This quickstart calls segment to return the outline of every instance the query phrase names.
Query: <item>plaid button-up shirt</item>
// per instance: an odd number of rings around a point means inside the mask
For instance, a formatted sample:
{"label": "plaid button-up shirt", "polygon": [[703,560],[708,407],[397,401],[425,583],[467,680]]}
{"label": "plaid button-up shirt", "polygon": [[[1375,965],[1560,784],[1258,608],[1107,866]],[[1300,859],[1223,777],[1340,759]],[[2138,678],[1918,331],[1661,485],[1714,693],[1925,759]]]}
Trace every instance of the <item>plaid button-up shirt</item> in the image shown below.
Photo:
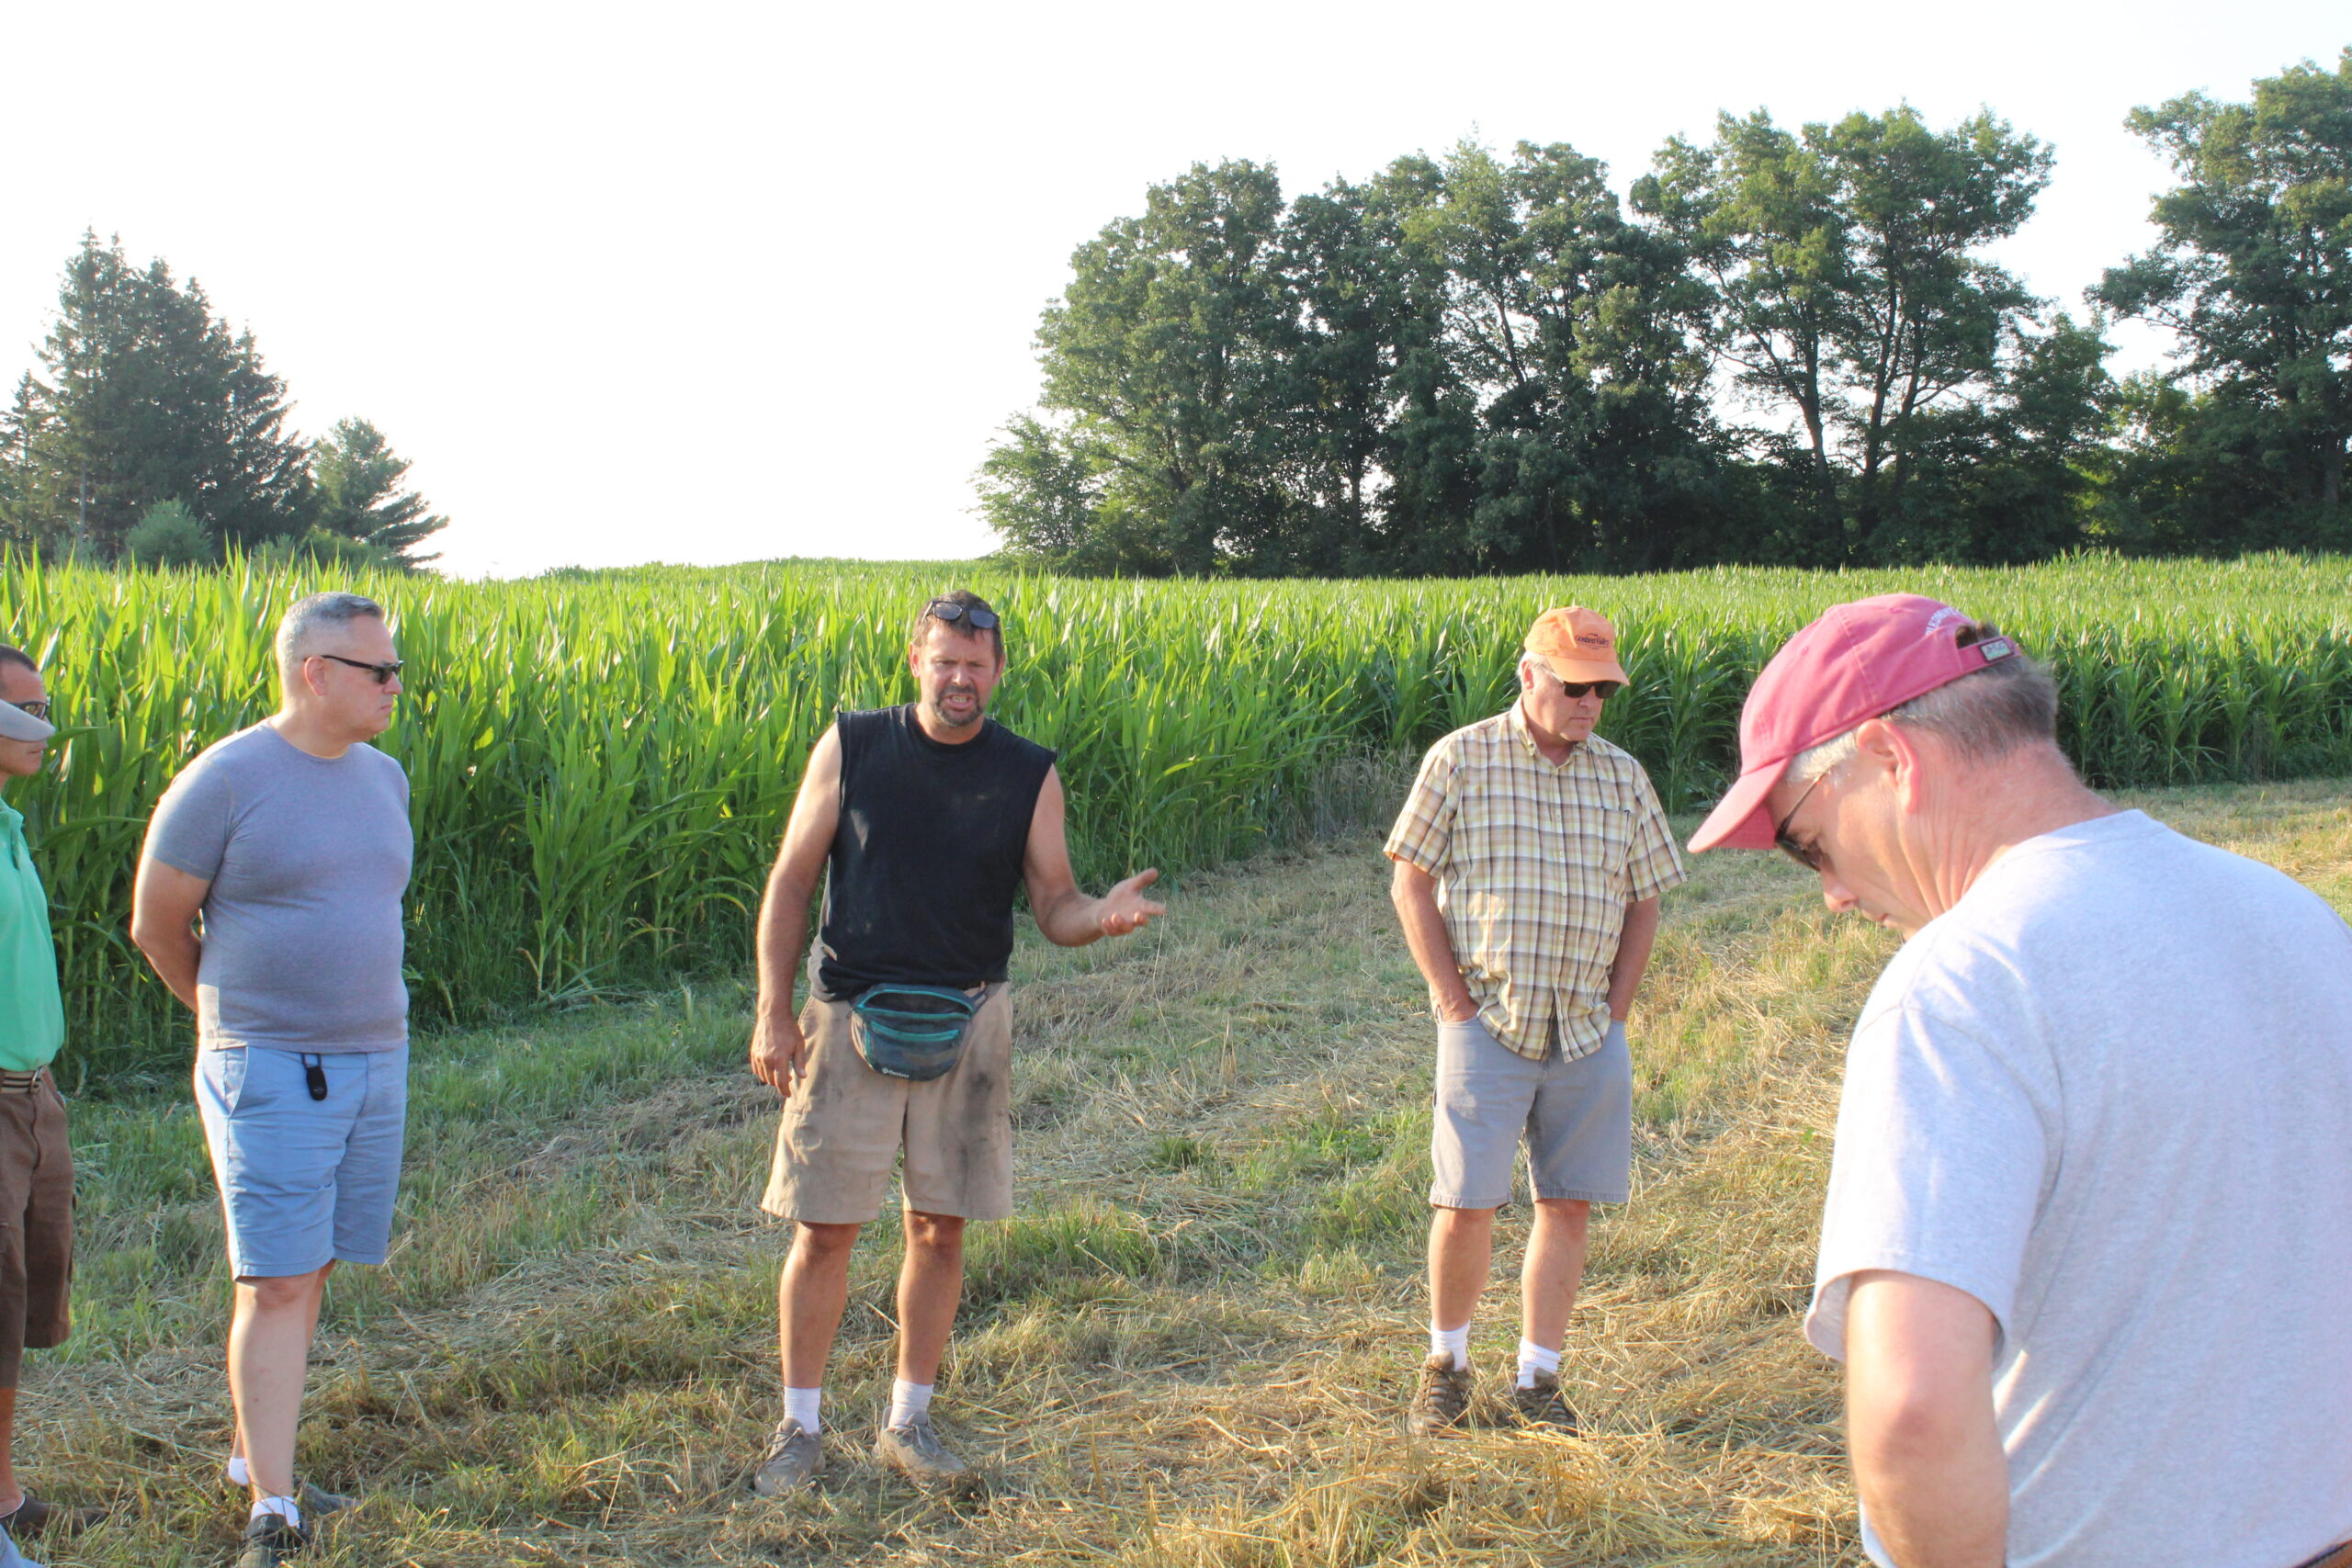
{"label": "plaid button-up shirt", "polygon": [[1686,878],[1664,814],[1644,768],[1628,752],[1596,736],[1578,743],[1557,768],[1543,758],[1516,702],[1508,712],[1453,732],[1430,750],[1385,849],[1433,877],[1453,952],[1485,1025],[1497,1040],[1525,1058],[1543,1060],[1555,1037],[1565,1060],[1597,1050],[1608,1030],[1607,989],[1629,902],[1657,897]]}

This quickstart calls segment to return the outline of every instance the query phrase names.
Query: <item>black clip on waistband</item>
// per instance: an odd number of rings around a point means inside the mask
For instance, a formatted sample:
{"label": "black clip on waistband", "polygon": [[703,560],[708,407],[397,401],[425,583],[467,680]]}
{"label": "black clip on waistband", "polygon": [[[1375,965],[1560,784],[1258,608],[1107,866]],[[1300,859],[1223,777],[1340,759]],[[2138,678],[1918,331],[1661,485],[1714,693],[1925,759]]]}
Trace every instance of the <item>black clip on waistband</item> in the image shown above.
{"label": "black clip on waistband", "polygon": [[310,1098],[315,1101],[323,1101],[328,1096],[328,1084],[323,1066],[322,1056],[311,1054],[303,1054],[300,1058],[305,1069],[306,1083]]}

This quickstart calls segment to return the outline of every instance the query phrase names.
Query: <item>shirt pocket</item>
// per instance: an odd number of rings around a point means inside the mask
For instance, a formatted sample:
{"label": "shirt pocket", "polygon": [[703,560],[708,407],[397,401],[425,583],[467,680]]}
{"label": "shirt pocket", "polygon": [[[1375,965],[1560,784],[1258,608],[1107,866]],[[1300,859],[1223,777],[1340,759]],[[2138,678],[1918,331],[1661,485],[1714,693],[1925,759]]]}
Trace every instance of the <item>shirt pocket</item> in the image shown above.
{"label": "shirt pocket", "polygon": [[1560,818],[1567,838],[1566,855],[1572,863],[1589,872],[1600,888],[1613,893],[1627,884],[1633,850],[1634,819],[1631,808],[1609,803],[1580,801],[1566,804]]}

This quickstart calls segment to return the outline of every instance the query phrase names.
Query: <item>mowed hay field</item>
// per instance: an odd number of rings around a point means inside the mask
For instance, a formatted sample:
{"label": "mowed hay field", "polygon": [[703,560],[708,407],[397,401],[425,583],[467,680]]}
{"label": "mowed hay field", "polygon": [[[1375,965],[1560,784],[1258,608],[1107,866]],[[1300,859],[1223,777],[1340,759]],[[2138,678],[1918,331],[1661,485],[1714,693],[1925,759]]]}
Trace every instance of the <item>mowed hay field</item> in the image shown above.
{"label": "mowed hay field", "polygon": [[[867,1236],[829,1394],[833,1468],[815,1496],[764,1503],[742,1488],[778,1407],[772,1296],[783,1235],[755,1213],[775,1102],[742,1071],[746,994],[726,986],[427,1039],[418,1049],[406,1189],[392,1266],[336,1277],[322,1333],[302,1466],[322,1483],[373,1494],[322,1565],[1128,1563],[1170,1568],[1286,1568],[1379,1562],[1857,1564],[1833,1370],[1799,1339],[1844,1033],[1894,939],[1823,910],[1810,882],[1776,855],[1710,854],[1675,895],[1634,1030],[1638,1090],[1636,1198],[1601,1219],[1566,1371],[1591,1432],[1575,1440],[1501,1426],[1498,1396],[1517,1331],[1507,1290],[1493,1296],[1474,1340],[1495,1424],[1418,1448],[1398,1438],[1399,1404],[1419,1354],[1430,1026],[1387,907],[1376,837],[1355,833],[1186,881],[1170,919],[1139,937],[1070,953],[1027,940],[1016,962],[1021,1216],[975,1232],[969,1296],[937,1408],[944,1429],[989,1475],[974,1496],[928,1499],[863,1459],[890,1375],[892,1223]],[[230,1420],[219,1369],[227,1291],[198,1129],[182,1092],[78,1108],[85,1266],[72,1348],[29,1359],[20,1448],[27,1480],[56,1499],[114,1504],[120,1519],[53,1553],[55,1563],[146,1568],[230,1561],[244,1512],[218,1483]],[[2337,781],[2132,796],[2180,828],[2278,863],[2352,910],[2352,786]]]}

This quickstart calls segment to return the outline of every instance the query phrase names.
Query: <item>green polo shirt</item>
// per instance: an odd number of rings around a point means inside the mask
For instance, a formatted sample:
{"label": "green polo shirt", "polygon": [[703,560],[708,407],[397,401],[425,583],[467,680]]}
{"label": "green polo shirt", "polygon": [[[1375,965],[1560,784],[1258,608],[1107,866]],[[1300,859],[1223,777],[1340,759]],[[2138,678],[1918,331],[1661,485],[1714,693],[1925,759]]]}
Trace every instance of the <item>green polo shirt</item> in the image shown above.
{"label": "green polo shirt", "polygon": [[61,993],[47,898],[25,839],[22,814],[0,803],[0,1070],[28,1071],[50,1064],[62,1043],[64,1032]]}

